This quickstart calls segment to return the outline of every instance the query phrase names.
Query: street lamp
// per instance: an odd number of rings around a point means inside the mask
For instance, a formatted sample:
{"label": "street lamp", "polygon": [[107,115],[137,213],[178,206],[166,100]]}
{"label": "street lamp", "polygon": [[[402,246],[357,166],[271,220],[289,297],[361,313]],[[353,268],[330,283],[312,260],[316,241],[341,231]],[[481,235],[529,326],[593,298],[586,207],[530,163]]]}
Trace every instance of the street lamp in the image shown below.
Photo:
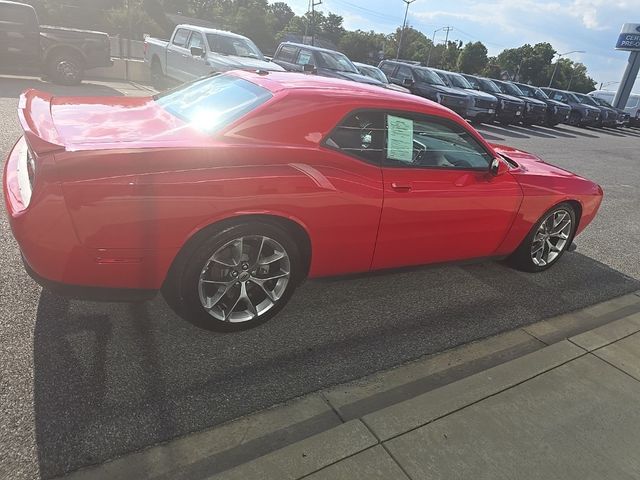
{"label": "street lamp", "polygon": [[610,81],[606,82],[601,82],[599,89],[600,90],[601,90],[605,87],[616,84],[618,84],[621,82],[617,81]]}
{"label": "street lamp", "polygon": [[403,1],[406,5],[405,15],[404,18],[401,32],[397,50],[396,61],[399,59],[402,43],[404,32],[406,26],[406,22],[407,18],[409,5],[415,1],[416,0],[403,0]]}
{"label": "street lamp", "polygon": [[585,51],[575,50],[577,51],[572,51],[560,54],[558,54],[558,59],[555,64],[555,65],[548,87],[550,88],[552,85],[553,80],[557,71],[558,63],[560,58],[564,56],[568,55],[572,53],[586,53]]}
{"label": "street lamp", "polygon": [[430,61],[431,53],[435,45],[435,36],[437,32],[447,29],[451,28],[449,27],[441,27],[441,28],[434,30],[432,38],[432,44],[429,49],[427,61],[426,60],[426,65],[428,68]]}

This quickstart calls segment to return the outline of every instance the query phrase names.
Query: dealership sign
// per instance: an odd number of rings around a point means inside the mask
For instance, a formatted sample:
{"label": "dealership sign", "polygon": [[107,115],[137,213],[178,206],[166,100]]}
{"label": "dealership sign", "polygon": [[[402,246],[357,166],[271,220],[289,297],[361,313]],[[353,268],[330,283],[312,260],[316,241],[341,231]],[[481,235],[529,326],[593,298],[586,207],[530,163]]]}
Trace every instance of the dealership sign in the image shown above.
{"label": "dealership sign", "polygon": [[627,23],[623,25],[623,26],[620,34],[617,41],[616,45],[616,49],[623,50],[636,51],[640,51],[640,24],[635,24]]}

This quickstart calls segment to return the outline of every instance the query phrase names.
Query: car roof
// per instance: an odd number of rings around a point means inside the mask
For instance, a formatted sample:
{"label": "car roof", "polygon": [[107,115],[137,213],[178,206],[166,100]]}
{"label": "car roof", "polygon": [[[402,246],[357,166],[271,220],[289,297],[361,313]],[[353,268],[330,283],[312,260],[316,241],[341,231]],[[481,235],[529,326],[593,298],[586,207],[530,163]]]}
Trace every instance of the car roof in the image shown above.
{"label": "car roof", "polygon": [[450,112],[447,108],[421,97],[386,89],[376,85],[370,85],[352,81],[295,72],[254,71],[237,70],[227,73],[244,79],[265,88],[275,94],[288,90],[295,90],[299,93],[307,93],[311,94],[324,93],[334,95],[338,93],[362,100],[363,105],[367,104],[366,100],[381,102],[387,102],[391,105],[401,103],[406,106],[425,107],[444,112]]}

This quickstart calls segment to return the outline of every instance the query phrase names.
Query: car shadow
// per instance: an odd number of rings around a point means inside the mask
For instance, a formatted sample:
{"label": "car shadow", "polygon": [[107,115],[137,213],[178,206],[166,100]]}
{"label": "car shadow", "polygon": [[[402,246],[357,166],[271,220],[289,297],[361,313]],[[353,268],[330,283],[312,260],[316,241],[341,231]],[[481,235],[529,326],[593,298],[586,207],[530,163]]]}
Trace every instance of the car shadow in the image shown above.
{"label": "car shadow", "polygon": [[23,92],[28,89],[35,89],[47,92],[57,96],[123,96],[122,92],[108,86],[85,81],[78,85],[74,86],[67,86],[50,83],[34,77],[0,76],[0,98],[16,98]]}
{"label": "car shadow", "polygon": [[527,134],[531,136],[542,138],[556,138],[556,136],[539,130],[534,126],[526,125],[511,125],[507,127],[518,132],[522,132]]}
{"label": "car shadow", "polygon": [[505,137],[516,138],[530,138],[530,136],[521,134],[510,129],[511,126],[500,126],[483,124],[477,128],[482,132],[487,131],[493,134],[501,135]]}
{"label": "car shadow", "polygon": [[598,136],[585,133],[585,127],[574,127],[573,126],[571,130],[569,130],[565,127],[561,127],[557,126],[553,128],[560,132],[565,133],[569,133],[577,136],[591,138],[599,138]]}
{"label": "car shadow", "polygon": [[621,133],[607,127],[586,127],[586,130],[591,131],[595,133],[599,133],[605,135],[619,137],[624,137],[625,135]]}
{"label": "car shadow", "polygon": [[558,130],[556,126],[551,127],[547,126],[537,125],[529,127],[530,130],[538,131],[539,132],[548,134],[555,138],[561,137],[562,138],[576,138],[576,135],[565,133]]}
{"label": "car shadow", "polygon": [[38,461],[42,478],[52,477],[178,436],[203,429],[318,389],[348,381],[404,362],[603,301],[640,288],[640,283],[579,253],[568,253],[556,267],[540,274],[527,274],[509,269],[499,261],[422,268],[305,282],[278,316],[259,328],[228,335],[197,329],[176,316],[159,297],[150,302],[135,304],[92,303],[65,299],[43,290],[39,301],[34,333],[34,411]]}

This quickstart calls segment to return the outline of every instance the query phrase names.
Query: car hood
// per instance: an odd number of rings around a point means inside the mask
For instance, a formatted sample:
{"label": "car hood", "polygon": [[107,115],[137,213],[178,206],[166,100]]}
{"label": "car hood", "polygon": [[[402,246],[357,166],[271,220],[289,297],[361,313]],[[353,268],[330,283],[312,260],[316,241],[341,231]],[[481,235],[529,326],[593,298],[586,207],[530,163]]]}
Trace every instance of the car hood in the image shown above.
{"label": "car hood", "polygon": [[505,145],[497,144],[491,144],[495,151],[499,154],[503,155],[517,163],[519,166],[518,173],[526,175],[539,175],[561,177],[565,177],[582,178],[572,172],[547,163],[535,155]]}
{"label": "car hood", "polygon": [[543,101],[550,106],[565,107],[569,108],[571,107],[567,104],[556,100],[551,99],[547,99]]}
{"label": "car hood", "polygon": [[480,91],[473,89],[461,89],[463,92],[475,98],[479,98],[484,100],[493,101],[495,102],[497,100],[496,96]]}
{"label": "car hood", "polygon": [[250,57],[244,57],[232,55],[223,55],[215,53],[211,53],[207,55],[207,59],[214,69],[221,70],[231,70],[235,69],[250,70],[261,70],[284,71],[284,68],[273,62]]}
{"label": "car hood", "polygon": [[461,97],[469,97],[468,92],[462,89],[455,89],[450,87],[438,85],[435,85],[429,84],[430,88],[432,88],[439,92]]}
{"label": "car hood", "polygon": [[50,105],[51,123],[59,143],[68,151],[104,148],[155,148],[159,146],[199,146],[212,144],[211,137],[171,114],[162,107],[151,97],[93,97],[89,98],[75,97],[49,97]]}
{"label": "car hood", "polygon": [[391,83],[387,83],[382,85],[389,90],[391,90],[404,93],[410,93],[412,92],[408,89],[404,87]]}
{"label": "car hood", "polygon": [[520,97],[521,99],[527,103],[529,103],[535,105],[542,106],[546,107],[547,105],[548,104],[540,100],[529,97]]}
{"label": "car hood", "polygon": [[520,103],[524,104],[524,100],[520,98],[506,94],[500,93],[492,93],[489,95],[494,95],[497,99],[502,100],[518,103]]}

